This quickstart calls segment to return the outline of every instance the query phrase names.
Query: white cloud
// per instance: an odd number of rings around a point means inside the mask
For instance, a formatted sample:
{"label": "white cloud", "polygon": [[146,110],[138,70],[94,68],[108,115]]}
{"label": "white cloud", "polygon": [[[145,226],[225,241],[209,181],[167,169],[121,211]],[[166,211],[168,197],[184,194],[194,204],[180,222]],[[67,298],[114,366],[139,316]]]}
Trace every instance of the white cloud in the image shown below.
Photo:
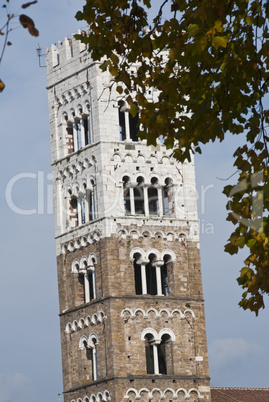
{"label": "white cloud", "polygon": [[263,351],[262,347],[258,344],[249,342],[242,338],[228,338],[224,339],[218,339],[212,342],[209,348],[209,358],[211,371],[218,370],[228,365],[231,367],[234,363],[238,363],[244,360],[262,355]]}

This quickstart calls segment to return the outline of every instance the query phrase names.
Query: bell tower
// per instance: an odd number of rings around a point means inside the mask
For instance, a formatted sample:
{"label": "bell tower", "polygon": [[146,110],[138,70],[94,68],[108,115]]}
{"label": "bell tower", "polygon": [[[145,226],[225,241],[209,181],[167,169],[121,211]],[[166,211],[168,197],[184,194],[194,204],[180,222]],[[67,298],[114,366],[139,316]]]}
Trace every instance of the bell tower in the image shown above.
{"label": "bell tower", "polygon": [[98,63],[94,62],[84,45],[74,39],[66,39],[47,51],[47,88],[48,92],[51,150],[54,191],[54,206],[62,356],[64,402],[115,401],[191,401],[210,400],[208,361],[200,258],[194,163],[178,163],[162,143],[162,133],[156,146],[149,146],[138,138],[137,119],[130,114],[125,100],[113,89],[109,91],[111,76],[100,71]]}

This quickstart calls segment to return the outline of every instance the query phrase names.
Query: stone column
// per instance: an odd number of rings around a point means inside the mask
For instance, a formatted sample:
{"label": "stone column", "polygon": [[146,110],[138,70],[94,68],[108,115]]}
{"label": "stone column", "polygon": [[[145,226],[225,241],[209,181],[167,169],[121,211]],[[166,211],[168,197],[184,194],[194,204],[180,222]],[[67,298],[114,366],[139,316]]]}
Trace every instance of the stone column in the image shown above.
{"label": "stone column", "polygon": [[149,216],[149,210],[148,195],[148,187],[144,186],[143,188],[144,196],[144,208],[145,216]]}
{"label": "stone column", "polygon": [[135,215],[135,208],[134,195],[134,191],[133,187],[129,187],[129,191],[130,203],[131,211],[131,215]]}
{"label": "stone column", "polygon": [[158,193],[158,199],[159,209],[158,214],[159,216],[163,216],[164,212],[163,211],[163,189],[164,188],[160,187],[157,189]]}

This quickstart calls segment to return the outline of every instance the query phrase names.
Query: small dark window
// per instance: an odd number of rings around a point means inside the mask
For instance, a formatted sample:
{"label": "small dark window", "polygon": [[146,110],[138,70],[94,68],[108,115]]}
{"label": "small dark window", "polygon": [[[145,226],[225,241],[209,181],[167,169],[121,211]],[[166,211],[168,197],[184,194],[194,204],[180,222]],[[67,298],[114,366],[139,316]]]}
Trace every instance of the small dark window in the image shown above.
{"label": "small dark window", "polygon": [[82,224],[85,224],[86,220],[85,209],[85,200],[83,197],[81,200],[81,218]]}
{"label": "small dark window", "polygon": [[158,183],[158,179],[154,177],[154,178],[151,179],[151,185],[148,189],[148,194],[149,210],[149,214],[154,215],[158,215],[159,213],[159,209],[158,192],[157,187]]}
{"label": "small dark window", "polygon": [[172,181],[170,178],[166,178],[165,181],[165,186],[163,189],[163,207],[164,215],[169,215],[170,211],[169,204],[171,204],[171,199],[172,195],[171,193]]}
{"label": "small dark window", "polygon": [[93,272],[90,271],[88,274],[89,280],[90,296],[90,300],[94,299],[94,276]]}
{"label": "small dark window", "polygon": [[147,370],[147,374],[154,374],[154,360],[153,349],[153,345],[149,343],[152,341],[152,336],[151,334],[147,334],[145,337],[146,343],[146,360]]}
{"label": "small dark window", "polygon": [[84,130],[85,142],[85,146],[91,143],[90,140],[89,129],[88,118],[86,117],[84,117],[83,122]]}
{"label": "small dark window", "polygon": [[135,254],[134,259],[134,267],[135,285],[135,289],[136,295],[141,295],[142,293],[142,279],[141,270],[141,266],[142,265],[138,264],[138,260],[142,257],[138,254]]}
{"label": "small dark window", "polygon": [[69,122],[68,121],[66,129],[67,135],[67,140],[68,152],[69,154],[73,152],[74,152],[74,145],[73,128],[73,124]]}
{"label": "small dark window", "polygon": [[149,258],[149,262],[146,266],[146,274],[147,290],[147,294],[153,295],[157,295],[157,286],[156,269],[154,265],[153,267],[154,260],[155,262],[156,257],[154,254],[150,254]]}
{"label": "small dark window", "polygon": [[137,142],[139,139],[137,135],[138,134],[139,126],[139,113],[138,113],[133,117],[130,112],[129,115],[129,121],[130,139],[133,141]]}
{"label": "small dark window", "polygon": [[135,210],[135,214],[143,214],[145,213],[144,208],[144,192],[143,188],[144,180],[141,176],[137,178],[137,185],[134,189],[134,196]]}
{"label": "small dark window", "polygon": [[130,191],[128,185],[129,181],[130,183],[130,179],[128,176],[124,176],[123,179],[123,184],[124,202],[124,208],[125,214],[129,214],[131,213],[130,196]]}
{"label": "small dark window", "polygon": [[75,127],[77,134],[77,139],[78,149],[81,149],[82,148],[82,144],[81,129],[81,124],[78,122],[75,123]]}
{"label": "small dark window", "polygon": [[70,203],[70,204],[72,208],[73,209],[77,209],[77,198],[73,197],[72,196]]}
{"label": "small dark window", "polygon": [[119,127],[120,137],[120,141],[124,141],[126,139],[126,135],[125,118],[125,112],[121,109],[125,106],[125,102],[123,101],[119,101],[118,104],[118,109]]}
{"label": "small dark window", "polygon": [[157,346],[158,350],[158,356],[159,370],[159,374],[167,375],[167,371],[166,352],[166,342],[171,338],[167,335],[164,335],[160,344]]}

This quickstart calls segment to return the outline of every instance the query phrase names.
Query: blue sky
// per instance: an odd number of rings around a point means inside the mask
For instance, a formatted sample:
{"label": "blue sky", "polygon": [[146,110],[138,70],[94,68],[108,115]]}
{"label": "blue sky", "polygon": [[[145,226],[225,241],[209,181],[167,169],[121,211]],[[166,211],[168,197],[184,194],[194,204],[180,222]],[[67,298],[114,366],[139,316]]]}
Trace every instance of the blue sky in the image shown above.
{"label": "blue sky", "polygon": [[[7,84],[4,92],[0,95],[1,109],[1,133],[2,153],[0,174],[1,190],[0,194],[1,234],[1,270],[0,293],[1,319],[0,346],[0,402],[12,401],[27,402],[57,402],[62,389],[57,284],[53,216],[51,212],[51,180],[48,114],[46,86],[46,68],[39,68],[36,52],[38,45],[43,49],[84,27],[76,22],[74,15],[83,5],[85,1],[57,0],[41,0],[24,12],[34,19],[40,33],[39,39],[32,37],[16,23],[9,39],[14,44],[7,48],[0,71],[0,78]],[[233,225],[226,222],[225,197],[222,193],[222,188],[225,183],[216,177],[225,178],[234,172],[232,165],[232,153],[238,139],[227,138],[223,144],[213,144],[204,147],[202,156],[196,158],[198,205],[200,213],[200,228],[202,264],[211,382],[213,386],[235,386],[268,387],[268,359],[269,305],[266,297],[267,308],[256,318],[252,313],[244,311],[237,306],[242,291],[235,282],[244,256],[231,257],[222,250]],[[17,11],[22,3],[16,0],[10,0],[11,12]],[[1,9],[1,23],[5,18]],[[18,213],[18,208],[25,212]]]}

